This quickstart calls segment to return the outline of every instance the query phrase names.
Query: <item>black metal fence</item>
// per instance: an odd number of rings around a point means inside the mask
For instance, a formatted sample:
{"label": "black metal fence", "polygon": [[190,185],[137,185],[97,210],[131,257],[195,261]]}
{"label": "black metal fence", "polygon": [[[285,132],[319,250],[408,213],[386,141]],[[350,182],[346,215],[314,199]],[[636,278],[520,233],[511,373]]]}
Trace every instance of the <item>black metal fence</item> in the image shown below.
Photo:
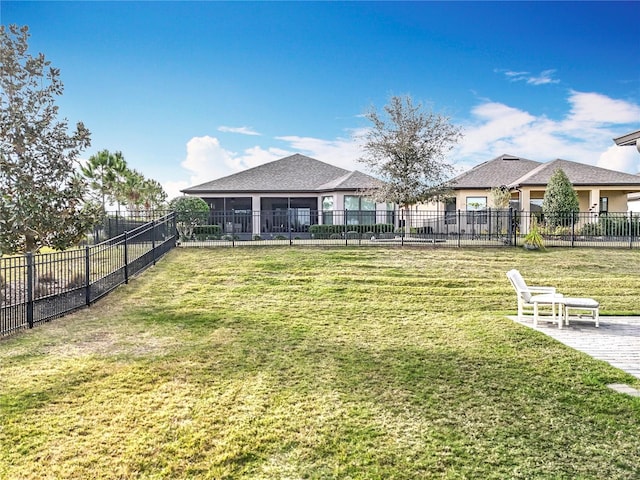
{"label": "black metal fence", "polygon": [[61,252],[0,257],[0,335],[8,334],[61,316],[76,309],[89,305],[123,283],[128,283],[129,278],[155,262],[176,245],[175,214],[169,214],[141,225],[96,245]]}
{"label": "black metal fence", "polygon": [[167,210],[142,210],[137,212],[125,211],[110,211],[105,214],[100,223],[96,225],[93,229],[87,236],[87,244],[93,245],[118,236],[136,229],[151,222],[160,220],[171,212]]}
{"label": "black metal fence", "polygon": [[534,220],[546,246],[576,247],[581,246],[597,246],[635,248],[640,246],[640,214],[631,212],[599,214],[590,212],[545,217],[539,212],[523,212],[511,209],[461,210],[452,211],[398,210],[370,211],[315,211],[308,209],[284,209],[272,211],[240,211],[214,212],[194,226],[178,225],[181,246],[221,246],[282,245],[430,245],[446,247],[487,246],[499,247],[522,246]]}

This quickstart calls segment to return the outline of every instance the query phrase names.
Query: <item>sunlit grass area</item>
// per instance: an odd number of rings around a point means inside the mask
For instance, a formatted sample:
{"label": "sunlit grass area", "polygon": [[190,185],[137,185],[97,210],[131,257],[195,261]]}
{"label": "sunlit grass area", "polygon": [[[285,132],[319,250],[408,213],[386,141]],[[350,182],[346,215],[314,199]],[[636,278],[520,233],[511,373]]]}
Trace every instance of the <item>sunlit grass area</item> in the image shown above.
{"label": "sunlit grass area", "polygon": [[603,314],[640,314],[640,252],[625,250],[553,250],[529,253],[520,249],[457,250],[425,248],[264,248],[174,250],[161,262],[87,310],[0,341],[0,478],[15,479],[147,479],[230,478],[282,479],[553,478],[633,479],[640,477],[640,399],[613,392],[605,385],[623,382],[640,388],[635,378],[505,318],[515,312],[515,295],[504,273],[516,266],[532,284],[557,285],[567,295],[592,296],[601,302]]}

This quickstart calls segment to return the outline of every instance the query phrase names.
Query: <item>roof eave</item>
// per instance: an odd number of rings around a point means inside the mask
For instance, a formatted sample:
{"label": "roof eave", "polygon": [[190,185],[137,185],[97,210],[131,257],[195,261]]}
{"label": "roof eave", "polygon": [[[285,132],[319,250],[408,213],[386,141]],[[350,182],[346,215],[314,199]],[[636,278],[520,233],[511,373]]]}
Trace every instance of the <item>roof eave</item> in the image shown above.
{"label": "roof eave", "polygon": [[627,134],[613,139],[617,146],[636,146],[637,141],[640,140],[640,130],[638,130]]}

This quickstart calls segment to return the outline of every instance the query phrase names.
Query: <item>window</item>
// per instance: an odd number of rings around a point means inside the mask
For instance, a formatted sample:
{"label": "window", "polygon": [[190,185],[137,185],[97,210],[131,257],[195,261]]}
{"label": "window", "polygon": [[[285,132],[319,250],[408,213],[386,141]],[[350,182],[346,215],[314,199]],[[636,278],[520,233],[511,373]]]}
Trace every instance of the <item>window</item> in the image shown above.
{"label": "window", "polygon": [[487,196],[483,197],[466,197],[467,224],[482,224],[487,223],[487,215],[486,211],[487,207]]}
{"label": "window", "polygon": [[599,212],[602,213],[608,213],[608,197],[600,197],[599,202]]}
{"label": "window", "polygon": [[370,199],[357,196],[345,195],[344,199],[345,205],[345,210],[347,210],[347,225],[371,225],[375,224],[376,202]]}
{"label": "window", "polygon": [[445,224],[449,225],[450,224],[456,224],[457,221],[456,216],[456,197],[452,198],[445,199]]}
{"label": "window", "polygon": [[326,225],[333,225],[334,196],[322,196],[322,211],[323,219],[322,223]]}

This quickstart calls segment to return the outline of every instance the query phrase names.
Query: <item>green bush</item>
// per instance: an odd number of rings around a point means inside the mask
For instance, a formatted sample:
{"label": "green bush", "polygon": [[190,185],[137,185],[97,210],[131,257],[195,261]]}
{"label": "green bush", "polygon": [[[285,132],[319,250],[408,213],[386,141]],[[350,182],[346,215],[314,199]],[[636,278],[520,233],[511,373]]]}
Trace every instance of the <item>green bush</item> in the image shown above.
{"label": "green bush", "polygon": [[631,220],[627,214],[616,215],[614,214],[601,215],[597,222],[585,224],[579,231],[579,235],[590,236],[629,236],[630,234],[636,237],[640,236],[640,217],[634,216]]}
{"label": "green bush", "polygon": [[219,225],[198,225],[193,227],[193,234],[195,237],[195,239],[200,241],[207,240],[218,239],[222,233],[222,227]]}
{"label": "green bush", "polygon": [[332,236],[336,234],[340,235],[350,232],[356,233],[360,235],[365,234],[372,236],[376,234],[393,232],[395,227],[391,224],[376,224],[372,225],[312,225],[308,228],[314,239],[333,238]]}
{"label": "green bush", "polygon": [[572,232],[571,226],[565,226],[559,225],[553,226],[545,225],[538,228],[540,234],[544,236],[561,237],[570,236]]}
{"label": "green bush", "polygon": [[578,234],[582,236],[602,236],[602,227],[600,223],[587,223],[580,228]]}
{"label": "green bush", "polygon": [[636,217],[630,219],[628,215],[604,215],[599,217],[599,222],[601,226],[602,234],[608,236],[627,236],[631,234],[637,237],[640,233],[640,218]]}

